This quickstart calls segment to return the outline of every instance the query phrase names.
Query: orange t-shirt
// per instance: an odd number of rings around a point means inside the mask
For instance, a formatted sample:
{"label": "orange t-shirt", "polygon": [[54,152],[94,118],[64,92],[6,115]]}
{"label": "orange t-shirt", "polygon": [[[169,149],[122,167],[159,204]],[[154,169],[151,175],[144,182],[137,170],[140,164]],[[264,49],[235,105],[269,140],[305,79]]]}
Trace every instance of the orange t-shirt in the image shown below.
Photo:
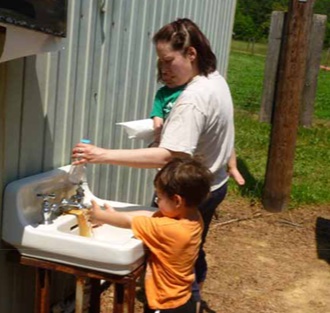
{"label": "orange t-shirt", "polygon": [[137,216],[132,219],[132,229],[135,236],[142,241],[150,249],[150,254],[148,258],[145,279],[145,287],[148,304],[151,309],[166,309],[175,308],[184,304],[188,301],[191,296],[191,287],[194,280],[194,265],[198,254],[203,226],[202,218],[196,221],[192,221],[185,219],[175,219],[162,216],[161,212],[156,212],[153,217]]}

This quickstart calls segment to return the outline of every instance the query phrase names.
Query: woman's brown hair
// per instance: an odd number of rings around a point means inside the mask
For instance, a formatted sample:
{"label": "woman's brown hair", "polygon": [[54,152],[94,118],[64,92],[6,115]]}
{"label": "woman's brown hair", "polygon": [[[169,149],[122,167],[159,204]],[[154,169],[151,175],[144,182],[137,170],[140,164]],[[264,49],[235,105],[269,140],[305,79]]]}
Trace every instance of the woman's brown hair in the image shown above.
{"label": "woman's brown hair", "polygon": [[154,35],[153,40],[154,44],[156,44],[160,41],[169,42],[173,50],[180,51],[185,55],[189,47],[193,47],[197,53],[197,60],[198,68],[201,74],[206,76],[216,70],[216,66],[217,60],[215,55],[211,49],[209,41],[196,24],[187,18],[181,18],[164,26]]}

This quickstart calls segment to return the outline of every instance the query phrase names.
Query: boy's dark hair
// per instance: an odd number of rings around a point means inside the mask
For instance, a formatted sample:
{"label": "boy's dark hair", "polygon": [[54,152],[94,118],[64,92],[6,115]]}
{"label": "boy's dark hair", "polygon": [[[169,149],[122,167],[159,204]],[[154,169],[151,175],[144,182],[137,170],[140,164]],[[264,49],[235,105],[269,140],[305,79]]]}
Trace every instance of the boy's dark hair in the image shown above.
{"label": "boy's dark hair", "polygon": [[171,198],[176,194],[184,198],[188,206],[197,206],[208,196],[213,176],[209,169],[201,163],[201,157],[192,157],[189,156],[181,158],[174,158],[161,169],[157,174],[154,180],[154,186],[170,198]]}
{"label": "boy's dark hair", "polygon": [[171,45],[173,50],[180,51],[185,55],[187,52],[189,47],[195,48],[197,52],[197,63],[201,74],[206,76],[216,70],[216,65],[217,61],[216,57],[211,48],[209,41],[196,24],[187,18],[181,18],[162,27],[153,37],[153,43],[156,44],[160,41],[169,42]]}

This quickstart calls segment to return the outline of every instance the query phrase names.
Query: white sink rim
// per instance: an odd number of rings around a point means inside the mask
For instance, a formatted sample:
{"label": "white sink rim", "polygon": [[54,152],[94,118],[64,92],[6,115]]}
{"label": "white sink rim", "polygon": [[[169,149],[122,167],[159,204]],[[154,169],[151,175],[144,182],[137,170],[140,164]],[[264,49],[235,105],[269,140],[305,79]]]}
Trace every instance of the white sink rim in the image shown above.
{"label": "white sink rim", "polygon": [[[125,275],[131,272],[143,262],[145,257],[145,250],[142,242],[134,237],[131,230],[118,228],[107,225],[100,226],[121,239],[119,242],[103,239],[97,236],[92,238],[79,236],[73,233],[64,232],[65,224],[77,223],[76,217],[72,215],[62,215],[54,219],[53,223],[49,225],[37,224],[35,214],[41,215],[41,200],[38,207],[30,204],[28,197],[35,194],[40,184],[45,191],[51,191],[49,185],[56,184],[60,186],[65,182],[70,165],[55,170],[35,175],[10,183],[5,189],[2,236],[3,240],[18,249],[21,254],[28,256],[91,269],[121,275]],[[84,184],[86,202],[90,202],[92,198],[102,205],[106,202],[114,207],[123,210],[152,210],[152,209],[134,204],[104,200],[95,197],[91,192],[87,184]],[[29,210],[17,209],[24,204],[30,205]],[[100,232],[101,228],[95,232]]]}

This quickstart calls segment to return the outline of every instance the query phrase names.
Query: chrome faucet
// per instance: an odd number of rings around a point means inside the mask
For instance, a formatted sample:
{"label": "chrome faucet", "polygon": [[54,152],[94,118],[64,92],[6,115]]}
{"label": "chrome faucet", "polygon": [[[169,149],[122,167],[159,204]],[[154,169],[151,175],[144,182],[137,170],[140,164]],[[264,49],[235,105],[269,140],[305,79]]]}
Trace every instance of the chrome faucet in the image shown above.
{"label": "chrome faucet", "polygon": [[52,204],[51,206],[51,210],[54,214],[59,215],[60,215],[65,212],[69,211],[74,208],[79,210],[82,209],[86,208],[83,204],[76,201],[72,201],[72,199],[68,200],[64,198],[63,198],[59,204]]}
{"label": "chrome faucet", "polygon": [[85,195],[84,190],[82,187],[82,183],[80,183],[77,188],[76,190],[76,194],[75,194],[68,200],[64,198],[63,198],[59,204],[53,204],[51,208],[54,213],[58,215],[59,215],[72,209],[73,208],[79,209],[83,209],[87,207],[83,204],[83,200]]}
{"label": "chrome faucet", "polygon": [[42,198],[42,208],[43,220],[43,224],[47,225],[52,223],[51,214],[52,216],[52,206],[50,202],[48,201],[51,199],[55,199],[55,194],[37,194],[37,197]]}
{"label": "chrome faucet", "polygon": [[52,216],[54,214],[58,216],[65,212],[66,212],[74,208],[79,210],[87,207],[82,203],[85,195],[83,187],[82,189],[82,184],[79,184],[75,194],[68,200],[63,198],[59,204],[54,203],[50,203],[49,199],[55,199],[55,194],[37,194],[37,198],[38,197],[42,198],[42,208],[43,220],[43,224],[48,225],[53,223]]}
{"label": "chrome faucet", "polygon": [[84,200],[85,194],[84,190],[82,186],[83,182],[79,183],[77,188],[76,190],[76,194],[71,197],[70,199],[72,202],[82,204],[83,200]]}

